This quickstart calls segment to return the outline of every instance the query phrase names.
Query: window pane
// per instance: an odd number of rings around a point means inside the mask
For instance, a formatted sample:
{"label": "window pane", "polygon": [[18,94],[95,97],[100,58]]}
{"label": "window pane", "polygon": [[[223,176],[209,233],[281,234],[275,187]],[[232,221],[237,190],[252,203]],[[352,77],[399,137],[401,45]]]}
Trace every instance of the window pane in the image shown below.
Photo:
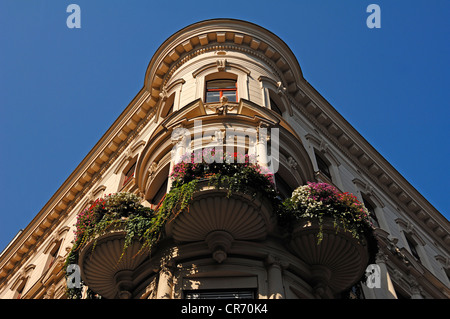
{"label": "window pane", "polygon": [[212,102],[219,102],[220,100],[220,91],[213,91],[211,92],[207,92],[206,95],[206,101],[207,103]]}
{"label": "window pane", "polygon": [[318,169],[329,178],[331,179],[331,176],[328,165],[321,157],[316,154],[316,158],[318,166]]}
{"label": "window pane", "polygon": [[156,205],[158,205],[164,197],[167,192],[168,179],[165,179],[163,183],[158,190],[154,197],[151,201],[151,204]]}
{"label": "window pane", "polygon": [[223,96],[226,96],[227,97],[229,102],[236,102],[236,91],[223,91]]}
{"label": "window pane", "polygon": [[207,82],[207,89],[229,89],[236,88],[236,81],[234,80],[213,80]]}
{"label": "window pane", "polygon": [[273,99],[270,98],[270,103],[271,109],[278,113],[278,114],[282,115],[282,113],[280,109]]}

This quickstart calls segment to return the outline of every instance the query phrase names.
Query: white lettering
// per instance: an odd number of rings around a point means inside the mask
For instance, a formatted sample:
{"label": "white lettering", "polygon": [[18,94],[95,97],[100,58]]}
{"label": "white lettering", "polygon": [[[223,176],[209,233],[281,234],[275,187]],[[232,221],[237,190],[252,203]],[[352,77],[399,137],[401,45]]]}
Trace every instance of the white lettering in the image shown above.
{"label": "white lettering", "polygon": [[375,28],[381,28],[381,10],[379,5],[375,4],[370,4],[367,8],[366,12],[371,13],[367,18],[366,23],[368,28],[372,29]]}
{"label": "white lettering", "polygon": [[73,28],[81,28],[81,9],[79,5],[75,4],[69,4],[71,5],[67,6],[66,12],[74,12],[68,16],[66,22],[67,27],[72,29]]}

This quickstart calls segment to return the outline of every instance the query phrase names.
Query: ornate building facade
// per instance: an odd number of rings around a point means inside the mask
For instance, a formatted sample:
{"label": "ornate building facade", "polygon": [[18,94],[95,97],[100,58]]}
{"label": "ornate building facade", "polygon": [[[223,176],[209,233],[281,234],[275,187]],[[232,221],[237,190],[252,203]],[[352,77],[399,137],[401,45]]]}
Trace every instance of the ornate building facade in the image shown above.
{"label": "ornate building facade", "polygon": [[[227,195],[225,190],[203,185],[197,189],[188,212],[183,212],[164,226],[164,238],[149,255],[136,254],[140,247],[131,245],[128,253],[121,257],[124,240],[122,232],[112,232],[100,236],[92,252],[90,243],[82,250],[78,261],[81,279],[95,293],[105,298],[267,298],[356,298],[379,299],[411,298],[450,299],[450,223],[388,163],[304,78],[296,57],[280,38],[260,26],[240,20],[216,19],[195,23],[175,33],[160,46],[149,63],[145,76],[144,86],[100,140],[26,228],[17,235],[0,255],[0,298],[54,299],[67,298],[66,259],[74,244],[77,215],[99,198],[111,193],[130,192],[142,198],[142,206],[155,208],[171,187],[169,175],[180,156],[189,148],[196,149],[194,137],[200,136],[200,146],[233,145],[247,154],[251,152],[264,164],[269,154],[276,165],[274,183],[281,196],[288,197],[294,189],[309,182],[327,182],[343,192],[354,193],[371,213],[379,250],[374,257],[379,283],[375,288],[360,280],[368,264],[367,252],[344,235],[327,234],[319,252],[312,249],[317,243],[309,235],[297,234],[288,243],[266,198],[237,194]],[[269,134],[275,127],[277,136]],[[196,129],[201,120],[201,133]]]}

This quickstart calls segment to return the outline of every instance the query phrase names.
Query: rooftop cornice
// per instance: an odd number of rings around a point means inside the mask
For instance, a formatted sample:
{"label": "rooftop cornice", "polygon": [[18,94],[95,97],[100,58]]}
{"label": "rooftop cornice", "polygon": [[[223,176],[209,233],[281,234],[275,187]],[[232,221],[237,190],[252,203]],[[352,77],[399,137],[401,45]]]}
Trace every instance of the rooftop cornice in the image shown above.
{"label": "rooftop cornice", "polygon": [[362,172],[366,174],[376,186],[384,190],[385,195],[392,199],[407,216],[423,227],[432,238],[440,242],[445,247],[450,247],[450,222],[432,205],[354,128],[329,102],[306,81],[301,80],[301,90],[306,93],[302,103],[295,103],[292,98],[290,100],[302,114],[306,116],[316,127],[324,135]]}
{"label": "rooftop cornice", "polygon": [[5,249],[0,256],[0,289],[3,284],[5,278],[12,274],[11,270],[23,264],[26,260],[31,251],[35,251],[44,241],[48,236],[71,211],[95,184],[114,161],[140,132],[148,122],[154,111],[143,102],[148,98],[148,92],[142,89],[130,103],[77,167],[27,226]]}
{"label": "rooftop cornice", "polygon": [[295,56],[287,45],[277,36],[271,32],[257,25],[245,21],[229,19],[214,19],[196,23],[180,30],[167,39],[157,50],[150,62],[145,77],[145,88],[151,94],[145,103],[152,107],[157,106],[160,99],[160,94],[165,88],[175,70],[194,57],[207,52],[222,50],[235,50],[256,56],[269,64],[280,79],[284,89],[300,102],[304,95],[299,86],[299,82],[303,77],[301,69]]}

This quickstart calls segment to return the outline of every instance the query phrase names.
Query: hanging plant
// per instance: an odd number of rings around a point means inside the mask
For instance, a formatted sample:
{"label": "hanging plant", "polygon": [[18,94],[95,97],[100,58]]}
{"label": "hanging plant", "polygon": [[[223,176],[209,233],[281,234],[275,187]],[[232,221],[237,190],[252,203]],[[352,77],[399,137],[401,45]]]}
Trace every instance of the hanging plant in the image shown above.
{"label": "hanging plant", "polygon": [[[172,181],[172,187],[154,210],[142,205],[142,199],[131,193],[115,193],[96,200],[91,206],[80,213],[77,218],[75,233],[75,243],[66,260],[65,267],[71,264],[77,264],[79,252],[87,243],[94,241],[93,247],[95,251],[95,242],[98,237],[112,230],[120,230],[125,232],[124,252],[133,241],[139,241],[142,245],[141,251],[151,251],[161,238],[166,223],[170,220],[177,217],[181,212],[188,210],[199,181],[209,179],[209,185],[228,188],[227,195],[230,196],[234,191],[254,196],[259,192],[266,198],[271,199],[274,206],[278,206],[277,195],[274,188],[273,177],[266,169],[256,164],[250,156],[237,153],[216,153],[206,148],[199,159],[199,153],[188,154],[180,164],[175,165],[170,177]],[[73,288],[67,290],[68,298],[81,298],[81,289]],[[211,160],[213,155],[217,162]]]}
{"label": "hanging plant", "polygon": [[274,202],[277,196],[274,184],[273,175],[267,168],[256,163],[255,157],[251,155],[236,152],[232,153],[206,148],[201,151],[190,153],[181,158],[181,162],[175,165],[170,176],[173,181],[173,186],[176,187],[195,180],[199,180],[208,179],[211,186],[228,188],[228,197],[234,192],[256,196],[257,193],[262,193]]}
{"label": "hanging plant", "polygon": [[322,230],[324,219],[328,217],[332,219],[334,228],[338,231],[341,229],[345,232],[349,232],[353,237],[359,240],[368,240],[372,241],[373,237],[372,233],[373,227],[369,217],[369,213],[362,203],[352,194],[339,192],[335,187],[325,183],[309,183],[299,187],[293,191],[292,196],[284,201],[282,208],[279,213],[280,224],[291,228],[295,221],[307,218],[317,220],[319,224],[319,231],[317,235],[319,245],[322,240],[323,236]]}
{"label": "hanging plant", "polygon": [[[152,224],[155,217],[155,212],[149,208],[141,205],[141,200],[136,194],[121,192],[123,193],[110,194],[103,198],[98,199],[89,207],[84,210],[77,216],[74,245],[69,253],[65,263],[65,270],[69,264],[77,264],[80,250],[90,241],[94,241],[93,249],[95,249],[95,242],[98,237],[112,230],[124,230],[126,234],[123,250],[124,252],[134,239],[143,242],[143,247],[146,247],[150,239],[145,236],[146,229]],[[82,288],[72,288],[67,290],[67,296],[71,299],[80,299]],[[88,290],[88,295],[91,295]]]}

